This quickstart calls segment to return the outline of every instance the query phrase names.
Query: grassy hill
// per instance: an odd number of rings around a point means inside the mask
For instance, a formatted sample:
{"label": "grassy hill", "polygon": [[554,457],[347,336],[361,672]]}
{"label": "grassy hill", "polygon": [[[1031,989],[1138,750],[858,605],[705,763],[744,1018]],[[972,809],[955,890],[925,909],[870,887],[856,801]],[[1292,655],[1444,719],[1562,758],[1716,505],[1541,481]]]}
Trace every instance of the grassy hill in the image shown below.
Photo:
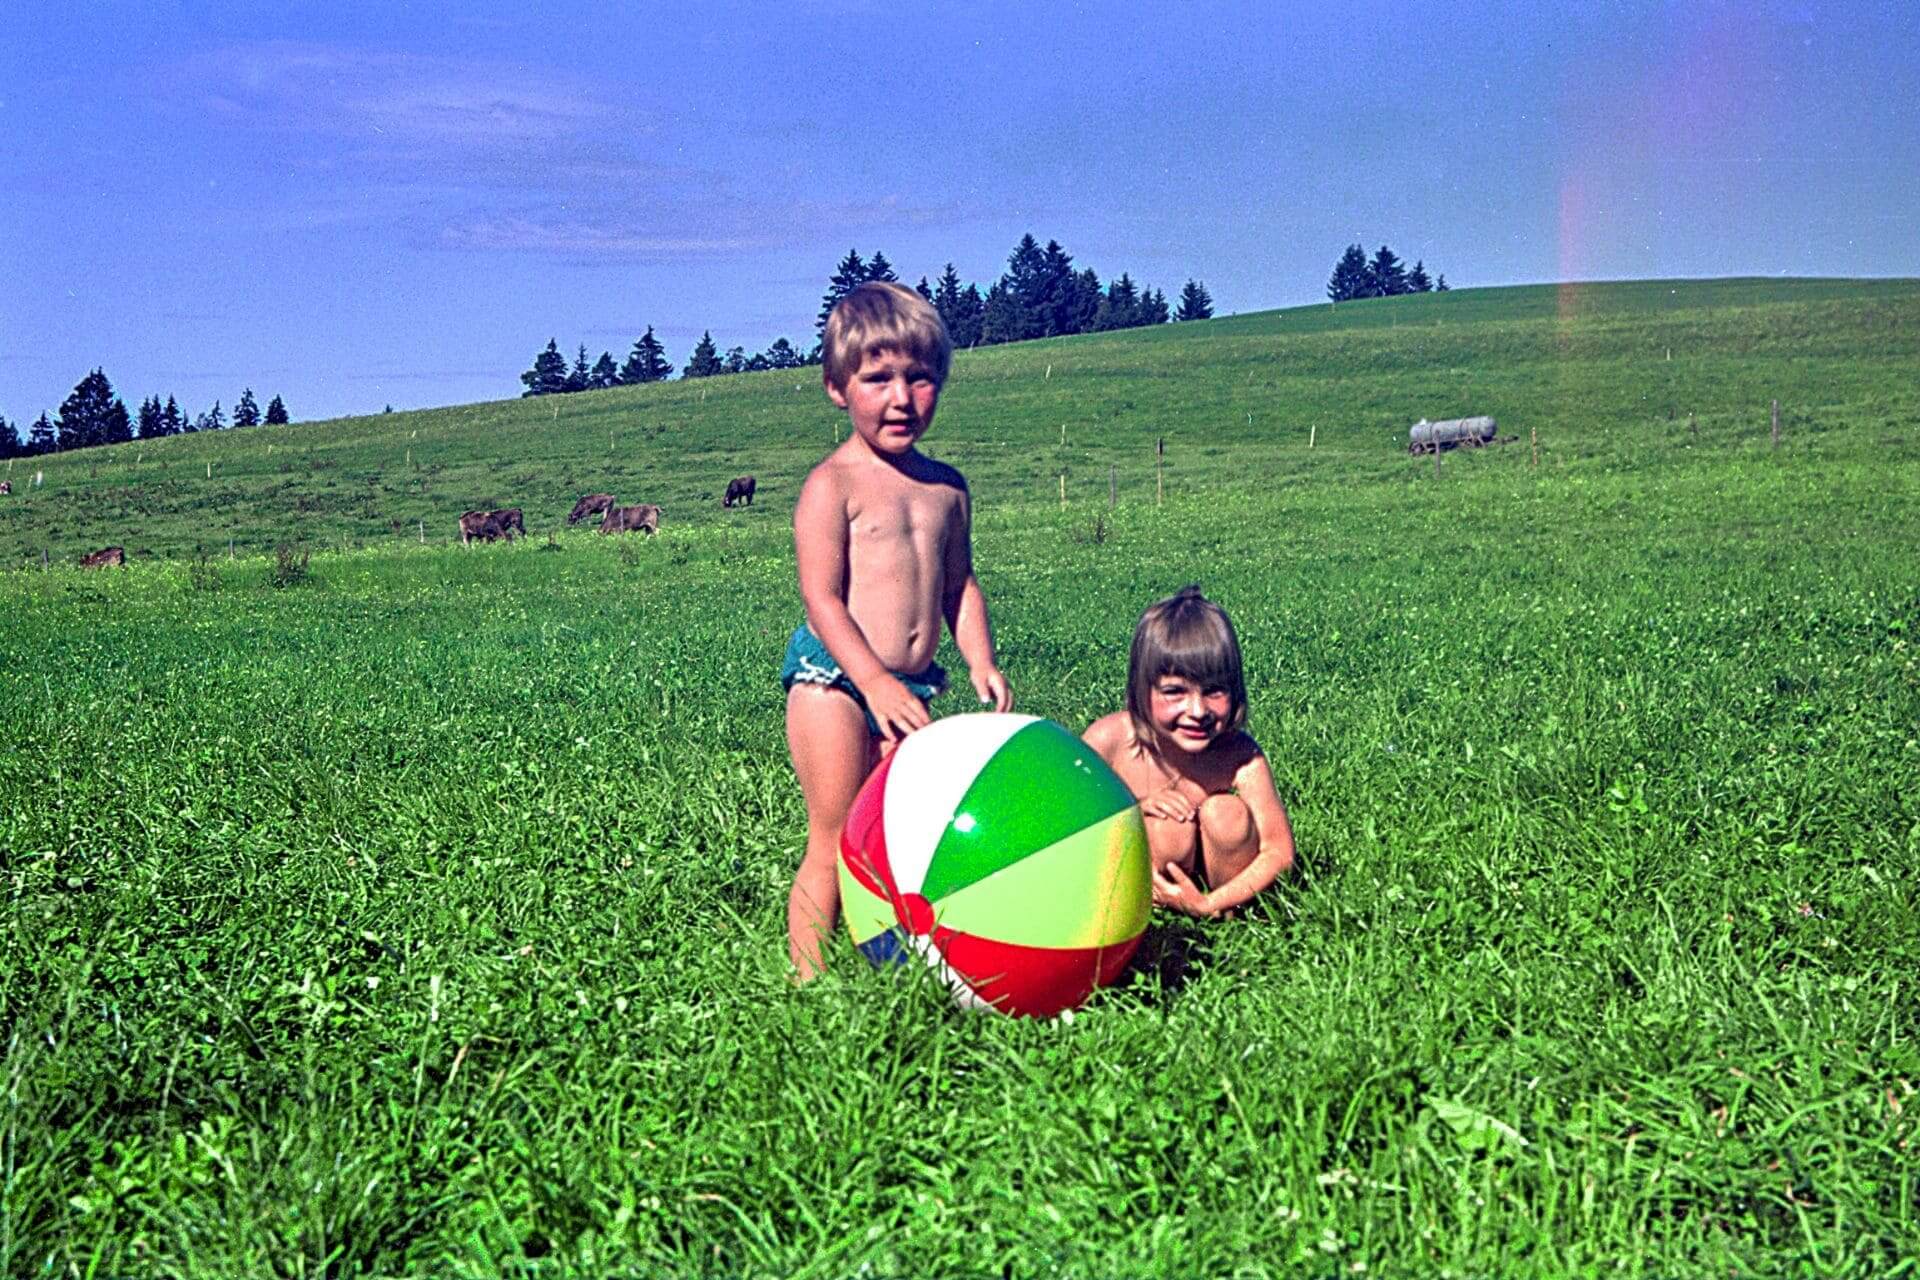
{"label": "grassy hill", "polygon": [[[929,449],[961,464],[990,505],[1056,497],[1062,471],[1074,497],[1104,491],[1112,467],[1130,503],[1152,493],[1154,439],[1167,439],[1167,481],[1176,495],[1205,495],[1302,480],[1350,484],[1405,476],[1404,433],[1414,419],[1493,413],[1509,434],[1538,431],[1550,466],[1585,457],[1631,467],[1675,440],[1691,414],[1698,432],[1680,444],[1738,449],[1764,442],[1771,399],[1783,402],[1789,450],[1911,455],[1920,393],[1920,282],[1726,280],[1475,289],[1306,308],[960,353]],[[174,438],[16,463],[14,498],[0,503],[0,565],[68,558],[117,542],[134,557],[188,557],[201,547],[266,553],[281,541],[317,547],[364,546],[454,538],[457,515],[472,507],[523,506],[532,533],[556,529],[579,493],[601,491],[665,506],[669,526],[714,523],[727,479],[752,471],[768,511],[725,517],[736,523],[782,519],[805,472],[844,428],[809,369]],[[40,470],[42,487],[20,483]]]}
{"label": "grassy hill", "polygon": [[[784,899],[805,833],[774,672],[798,610],[786,518],[799,476],[832,441],[835,417],[810,379],[769,375],[192,438],[44,461],[45,487],[1,502],[0,598],[0,855],[10,915],[1,954],[0,1273],[242,1275],[1900,1275],[1916,1255],[1920,1068],[1912,974],[1920,970],[1920,502],[1920,283],[1709,281],[1478,291],[1283,312],[963,354],[929,445],[967,470],[980,502],[976,552],[1019,707],[1077,727],[1119,703],[1130,626],[1146,603],[1194,579],[1233,613],[1246,655],[1252,722],[1294,819],[1301,870],[1240,921],[1155,920],[1133,973],[1065,1024],[963,1015],[933,985],[871,970],[841,941],[823,982],[795,992],[784,973]],[[547,537],[577,492],[604,487],[668,507],[659,538]],[[1410,421],[1488,411],[1521,443],[1430,461],[1403,453]],[[526,506],[532,538],[508,548],[447,546],[457,511],[494,502]],[[36,568],[111,540],[143,556],[123,573]],[[311,562],[191,557],[233,534],[243,551],[301,539]],[[719,486],[740,470],[760,475],[762,506],[722,513]],[[1154,506],[1151,442],[1167,439],[1166,504]]]}

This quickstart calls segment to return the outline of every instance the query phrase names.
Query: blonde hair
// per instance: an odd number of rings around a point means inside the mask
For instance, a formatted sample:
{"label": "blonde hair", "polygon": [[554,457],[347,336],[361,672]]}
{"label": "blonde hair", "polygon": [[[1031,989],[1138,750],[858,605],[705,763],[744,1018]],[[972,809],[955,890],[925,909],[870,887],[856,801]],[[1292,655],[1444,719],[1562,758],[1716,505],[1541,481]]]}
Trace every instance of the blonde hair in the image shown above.
{"label": "blonde hair", "polygon": [[916,291],[893,282],[868,282],[855,287],[835,305],[827,320],[821,342],[824,376],[837,387],[846,387],[869,355],[890,350],[904,353],[930,367],[939,383],[944,383],[950,369],[952,346],[946,327],[936,309]]}
{"label": "blonde hair", "polygon": [[1228,693],[1230,707],[1222,732],[1231,733],[1243,729],[1247,719],[1247,702],[1241,653],[1232,623],[1222,608],[1204,597],[1197,585],[1191,585],[1149,607],[1137,624],[1131,645],[1126,696],[1128,718],[1136,741],[1153,755],[1159,755],[1160,744],[1150,713],[1153,684],[1163,676],[1174,675],[1208,687],[1220,687]]}

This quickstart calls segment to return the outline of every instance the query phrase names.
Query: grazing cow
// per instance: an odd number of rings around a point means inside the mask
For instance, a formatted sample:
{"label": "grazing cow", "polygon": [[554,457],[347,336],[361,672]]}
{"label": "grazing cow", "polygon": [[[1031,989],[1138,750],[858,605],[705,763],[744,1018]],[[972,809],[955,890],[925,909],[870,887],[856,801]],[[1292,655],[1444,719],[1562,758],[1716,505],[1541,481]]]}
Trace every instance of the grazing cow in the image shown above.
{"label": "grazing cow", "polygon": [[661,508],[653,504],[639,504],[626,506],[609,506],[598,531],[603,534],[643,530],[649,534],[657,533],[661,516]]}
{"label": "grazing cow", "polygon": [[459,526],[462,544],[467,544],[476,539],[491,542],[503,536],[504,531],[498,513],[492,511],[470,510],[459,518]]}
{"label": "grazing cow", "polygon": [[735,478],[729,482],[723,500],[723,507],[733,507],[737,501],[752,505],[757,480],[751,474]]}
{"label": "grazing cow", "polygon": [[521,537],[526,537],[522,508],[497,509],[488,514],[495,521],[501,535],[510,542],[516,530]]}
{"label": "grazing cow", "polygon": [[590,516],[603,515],[614,503],[613,495],[604,493],[586,495],[580,498],[566,518],[566,523],[571,526]]}
{"label": "grazing cow", "polygon": [[109,546],[83,557],[80,562],[80,567],[90,569],[112,566],[124,567],[125,563],[124,549],[120,546]]}
{"label": "grazing cow", "polygon": [[12,491],[11,481],[0,481],[0,496],[4,496],[11,495]]}

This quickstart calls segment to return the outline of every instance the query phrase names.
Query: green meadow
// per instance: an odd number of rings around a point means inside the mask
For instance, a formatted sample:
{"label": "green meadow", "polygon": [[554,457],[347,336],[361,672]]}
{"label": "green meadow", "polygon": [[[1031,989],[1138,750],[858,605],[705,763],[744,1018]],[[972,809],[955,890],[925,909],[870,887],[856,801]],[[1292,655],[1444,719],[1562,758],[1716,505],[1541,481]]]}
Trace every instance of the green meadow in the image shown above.
{"label": "green meadow", "polygon": [[[1040,1023],[959,1012],[923,974],[871,971],[841,936],[825,980],[796,991],[785,977],[784,904],[805,821],[786,756],[777,663],[799,611],[787,520],[802,476],[843,430],[810,369],[180,438],[16,462],[0,531],[0,852],[11,914],[1,955],[0,1272],[8,1275],[1915,1276],[1920,1233],[1920,281],[1723,280],[1455,291],[960,353],[927,447],[972,480],[977,561],[1019,708],[1077,727],[1119,704],[1130,627],[1144,605],[1195,580],[1234,615],[1247,657],[1252,730],[1269,754],[1299,842],[1299,872],[1238,921],[1155,918],[1132,972],[1069,1020]],[[1412,421],[1490,412],[1512,444],[1416,460],[1404,451]],[[657,538],[565,529],[572,500],[596,489],[665,507]],[[462,510],[521,505],[528,539],[463,549],[451,540]],[[125,571],[82,572],[72,562],[108,543],[127,548]],[[728,477],[759,477],[754,508],[719,508]]]}

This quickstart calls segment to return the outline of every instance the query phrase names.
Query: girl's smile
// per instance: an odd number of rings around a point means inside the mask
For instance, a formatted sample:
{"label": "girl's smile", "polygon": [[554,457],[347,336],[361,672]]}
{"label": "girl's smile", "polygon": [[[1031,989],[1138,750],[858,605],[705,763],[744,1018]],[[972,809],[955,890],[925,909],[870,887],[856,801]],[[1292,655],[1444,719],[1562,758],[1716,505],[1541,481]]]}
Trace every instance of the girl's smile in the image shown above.
{"label": "girl's smile", "polygon": [[1153,724],[1162,736],[1186,752],[1199,753],[1212,745],[1231,711],[1231,696],[1225,688],[1215,685],[1204,685],[1186,677],[1168,673],[1157,678],[1152,686],[1151,715]]}

